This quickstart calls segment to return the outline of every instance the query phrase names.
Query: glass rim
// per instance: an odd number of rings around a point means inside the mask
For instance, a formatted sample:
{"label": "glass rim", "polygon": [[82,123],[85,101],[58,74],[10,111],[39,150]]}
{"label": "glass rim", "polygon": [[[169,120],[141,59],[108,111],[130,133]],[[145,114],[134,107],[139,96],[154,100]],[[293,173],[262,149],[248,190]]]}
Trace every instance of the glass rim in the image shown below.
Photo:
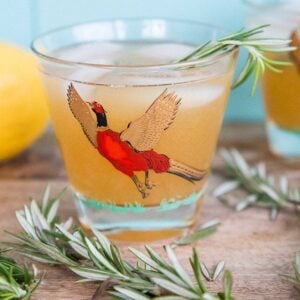
{"label": "glass rim", "polygon": [[82,22],[64,26],[61,26],[38,35],[33,39],[30,45],[31,50],[40,58],[58,64],[76,67],[84,67],[121,70],[152,70],[164,68],[185,68],[195,66],[206,66],[214,64],[218,62],[225,57],[239,48],[239,46],[235,45],[229,46],[225,51],[216,54],[210,57],[202,58],[189,61],[162,64],[144,65],[123,65],[105,64],[91,63],[62,59],[46,53],[38,49],[36,44],[52,34],[58,33],[63,30],[67,30],[78,26],[108,22],[113,22],[122,21],[126,22],[135,21],[158,21],[175,22],[185,24],[192,24],[217,30],[221,32],[227,32],[219,26],[207,23],[184,19],[168,18],[149,18],[139,17],[137,18],[113,18],[90,21]]}

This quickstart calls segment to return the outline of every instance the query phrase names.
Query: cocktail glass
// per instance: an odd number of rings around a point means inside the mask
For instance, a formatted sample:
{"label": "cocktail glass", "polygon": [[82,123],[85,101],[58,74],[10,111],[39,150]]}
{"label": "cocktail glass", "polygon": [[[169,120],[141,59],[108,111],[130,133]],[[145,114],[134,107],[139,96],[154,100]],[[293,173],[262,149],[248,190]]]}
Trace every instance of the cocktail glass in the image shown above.
{"label": "cocktail glass", "polygon": [[237,47],[230,47],[225,51],[210,58],[184,63],[175,63],[178,59],[191,51],[201,43],[218,38],[223,33],[215,27],[194,22],[156,19],[133,19],[94,22],[58,29],[36,39],[31,47],[41,60],[43,78],[48,93],[49,105],[53,125],[60,147],[82,225],[87,228],[96,228],[116,239],[136,241],[164,239],[180,234],[189,228],[198,220],[207,180],[229,93],[238,51]]}
{"label": "cocktail glass", "polygon": [[[273,153],[284,158],[300,159],[300,62],[296,60],[293,53],[272,53],[268,57],[284,61],[290,61],[292,65],[282,67],[282,72],[278,73],[267,70],[262,78],[262,89],[264,102],[266,113],[266,127],[270,149]],[[271,26],[266,29],[266,34],[283,38],[288,39],[293,37],[293,32],[300,28],[300,2],[296,0],[288,0],[284,1],[262,1],[258,4],[252,4],[252,9],[248,18],[248,23],[250,27],[260,24],[270,24]]]}

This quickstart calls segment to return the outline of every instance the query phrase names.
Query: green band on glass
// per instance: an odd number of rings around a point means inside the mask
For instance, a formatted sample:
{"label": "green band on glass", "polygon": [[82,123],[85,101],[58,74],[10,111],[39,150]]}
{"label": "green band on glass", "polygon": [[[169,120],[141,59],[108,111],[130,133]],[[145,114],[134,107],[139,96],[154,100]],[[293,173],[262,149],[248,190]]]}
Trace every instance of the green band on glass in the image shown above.
{"label": "green band on glass", "polygon": [[[122,206],[119,206],[114,203],[107,201],[101,201],[93,199],[86,198],[80,195],[76,195],[76,199],[81,202],[86,206],[99,210],[103,210],[107,209],[113,212],[120,213],[132,212],[133,213],[143,213],[147,211],[147,209],[152,209],[143,206],[143,204],[137,202],[133,203],[126,203]],[[204,188],[201,191],[193,193],[186,198],[182,199],[178,199],[174,198],[162,200],[159,206],[155,209],[159,212],[168,211],[172,210],[177,209],[182,206],[189,205],[196,203],[200,198],[203,194]]]}

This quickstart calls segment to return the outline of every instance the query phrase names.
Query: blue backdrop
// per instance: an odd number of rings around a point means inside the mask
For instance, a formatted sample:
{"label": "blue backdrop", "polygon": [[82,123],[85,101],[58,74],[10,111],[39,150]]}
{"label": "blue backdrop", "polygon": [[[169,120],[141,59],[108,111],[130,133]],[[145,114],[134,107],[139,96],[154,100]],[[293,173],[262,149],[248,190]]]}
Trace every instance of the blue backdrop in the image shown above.
{"label": "blue backdrop", "polygon": [[[248,7],[244,5],[242,0],[0,0],[0,41],[9,41],[28,48],[31,39],[36,35],[40,33],[59,26],[90,20],[119,17],[169,17],[183,19],[199,20],[218,25],[230,30],[236,30],[244,25]],[[253,97],[249,97],[249,89],[250,83],[246,84],[231,93],[229,104],[226,115],[226,120],[235,120],[256,121],[263,119],[263,111],[259,90]],[[240,60],[239,69],[242,62]]]}

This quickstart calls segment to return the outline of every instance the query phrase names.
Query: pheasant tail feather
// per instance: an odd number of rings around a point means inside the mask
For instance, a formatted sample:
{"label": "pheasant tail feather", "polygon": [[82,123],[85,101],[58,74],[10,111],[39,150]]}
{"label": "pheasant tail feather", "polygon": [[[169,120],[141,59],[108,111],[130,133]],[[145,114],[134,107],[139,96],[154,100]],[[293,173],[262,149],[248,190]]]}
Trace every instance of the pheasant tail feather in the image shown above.
{"label": "pheasant tail feather", "polygon": [[187,180],[192,182],[196,181],[200,181],[206,174],[206,172],[202,170],[197,169],[189,166],[185,164],[172,159],[171,158],[169,162],[170,166],[167,172],[181,177]]}

